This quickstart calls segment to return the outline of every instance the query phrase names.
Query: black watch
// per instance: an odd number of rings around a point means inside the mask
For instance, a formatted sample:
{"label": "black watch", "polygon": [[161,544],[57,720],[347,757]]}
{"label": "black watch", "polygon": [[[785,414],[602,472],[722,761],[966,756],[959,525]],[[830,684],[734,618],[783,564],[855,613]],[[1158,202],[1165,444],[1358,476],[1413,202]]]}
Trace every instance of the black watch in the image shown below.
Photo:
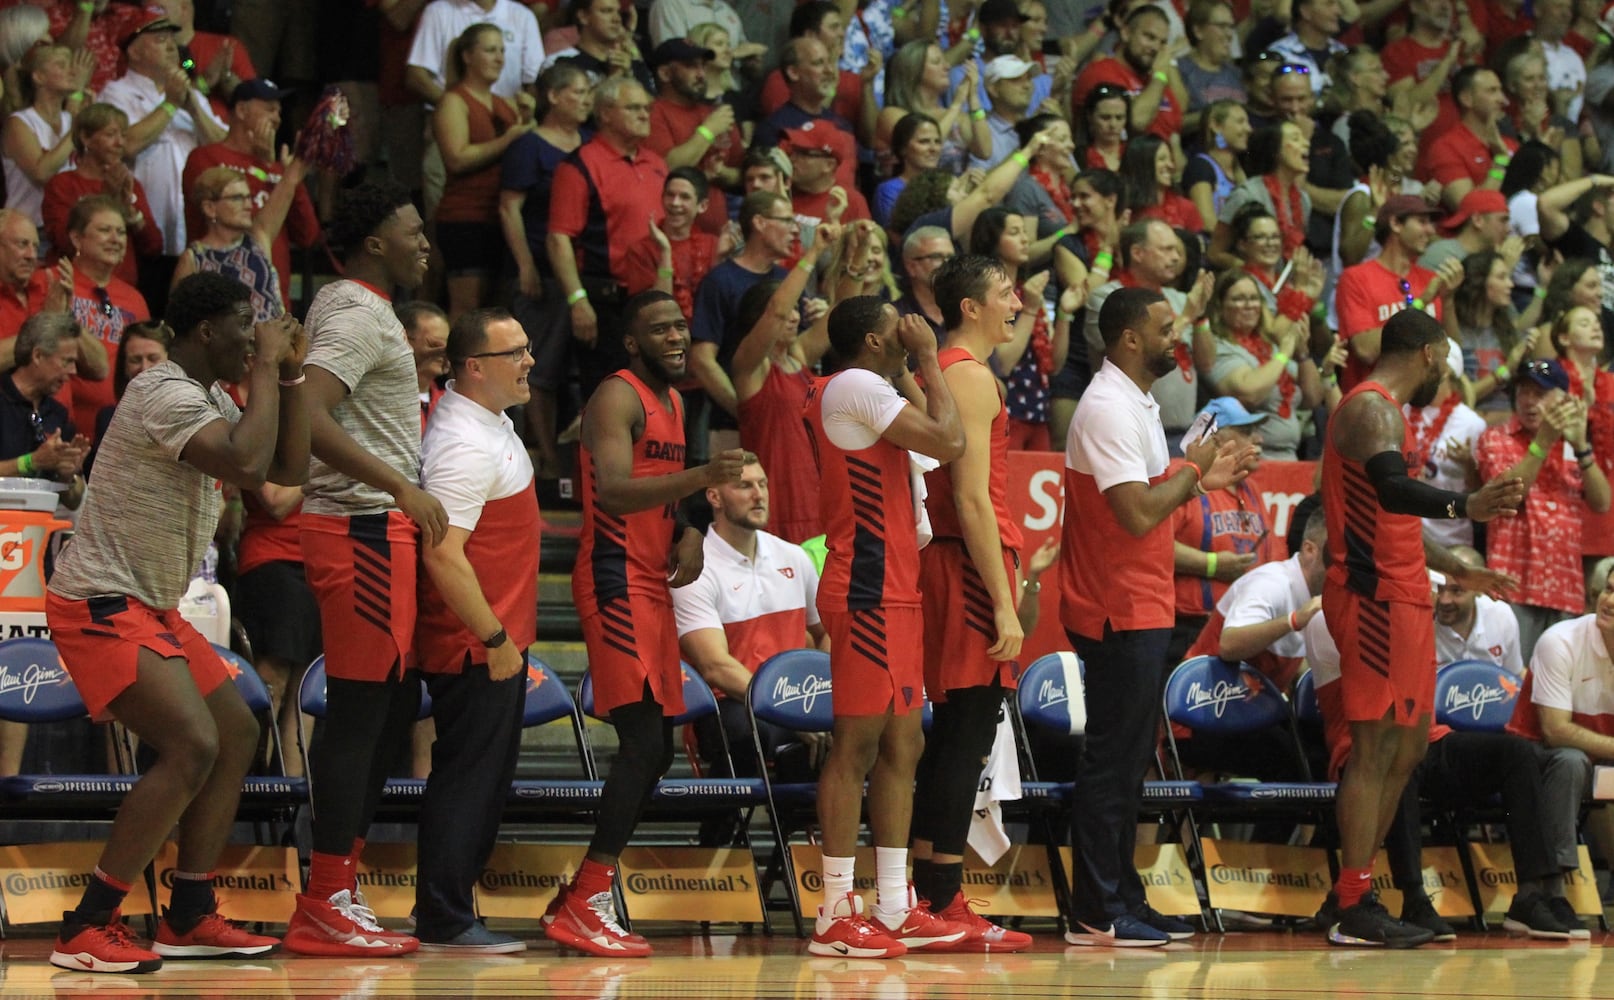
{"label": "black watch", "polygon": [[505,644],[508,640],[507,631],[502,627],[491,636],[483,641],[483,645],[488,649],[493,649],[498,648]]}

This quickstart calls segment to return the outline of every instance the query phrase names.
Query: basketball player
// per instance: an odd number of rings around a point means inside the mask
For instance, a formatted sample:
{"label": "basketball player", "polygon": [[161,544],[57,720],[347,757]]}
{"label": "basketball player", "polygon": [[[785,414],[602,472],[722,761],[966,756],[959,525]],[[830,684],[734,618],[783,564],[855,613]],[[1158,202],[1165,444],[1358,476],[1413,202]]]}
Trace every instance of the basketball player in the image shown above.
{"label": "basketball player", "polygon": [[546,935],[558,943],[603,957],[644,957],[652,951],[643,937],[625,932],[617,920],[611,889],[618,859],[673,754],[673,717],[684,710],[679,649],[670,590],[693,583],[703,571],[703,535],[681,520],[680,501],[703,487],[738,481],[744,466],[744,451],[724,451],[706,465],[686,470],[683,403],[673,385],[685,376],[690,342],[688,322],[671,294],[648,290],[629,299],[622,308],[629,367],[605,379],[586,405],[581,432],[579,462],[583,475],[584,526],[572,586],[588,652],[596,713],[610,719],[619,739],[619,752],[601,794],[593,838],[574,880],[557,894],[544,916]]}
{"label": "basketball player", "polygon": [[[50,962],[73,971],[143,973],[159,969],[163,958],[244,957],[270,952],[276,940],[249,933],[218,914],[211,873],[234,822],[241,784],[257,748],[259,729],[216,653],[176,609],[222,513],[220,480],[245,490],[259,489],[267,479],[291,487],[307,477],[308,424],[299,389],[304,341],[296,321],[285,317],[254,326],[248,288],[215,274],[201,273],[180,281],[168,299],[167,322],[176,332],[169,359],[132,380],[101,443],[100,471],[50,582],[45,609],[53,640],[92,717],[118,720],[156,753],[156,760],[126,795],[80,903],[64,917]],[[150,950],[138,946],[120,916],[121,901],[177,825],[179,854],[174,887]],[[250,402],[244,414],[215,383],[250,379]]]}
{"label": "basketball player", "polygon": [[1371,862],[1391,823],[1407,780],[1427,749],[1435,676],[1435,646],[1428,567],[1469,588],[1488,592],[1496,587],[1497,575],[1469,567],[1441,547],[1424,545],[1420,518],[1468,519],[1479,522],[1516,513],[1525,493],[1522,479],[1499,477],[1468,495],[1436,489],[1408,475],[1407,457],[1414,443],[1401,413],[1404,405],[1421,408],[1435,398],[1446,363],[1448,341],[1440,323],[1421,311],[1403,310],[1384,324],[1380,357],[1366,380],[1345,395],[1330,423],[1323,462],[1322,494],[1330,559],[1321,602],[1328,630],[1339,649],[1341,700],[1354,748],[1339,785],[1336,809],[1341,838],[1341,870],[1334,889],[1339,908],[1336,921],[1325,929],[1329,941],[1339,945],[1413,947],[1433,939],[1433,931],[1393,919],[1371,890]]}
{"label": "basketball player", "polygon": [[[832,957],[890,958],[917,948],[941,948],[964,939],[970,928],[943,920],[913,900],[907,876],[907,849],[917,761],[923,746],[924,651],[915,499],[911,482],[910,449],[945,463],[962,455],[965,439],[957,408],[938,362],[935,334],[921,315],[900,319],[895,309],[872,295],[842,300],[828,318],[831,347],[843,370],[811,386],[804,412],[821,477],[821,504],[829,549],[817,600],[831,642],[834,721],[831,748],[819,780],[818,816],[822,827],[824,894],[809,952]],[[864,918],[861,898],[853,892],[853,863],[866,779],[876,854],[877,900],[872,920]],[[906,370],[910,353],[929,392],[921,395]]]}
{"label": "basketball player", "polygon": [[419,942],[411,935],[385,933],[357,895],[356,864],[393,760],[407,741],[419,707],[420,685],[412,651],[416,614],[417,533],[431,546],[441,542],[447,526],[443,505],[419,487],[420,418],[414,356],[392,305],[392,289],[418,287],[426,269],[429,249],[420,215],[403,189],[390,185],[365,185],[347,193],[332,223],[332,236],[345,251],[345,278],[320,289],[307,314],[310,344],[306,370],[313,456],[303,509],[301,536],[308,583],[319,605],[326,653],[327,711],[310,748],[313,842],[307,892],[300,895],[284,941],[287,951],[318,956],[390,956],[414,951]]}
{"label": "basketball player", "polygon": [[972,912],[961,889],[963,855],[983,764],[991,751],[1006,690],[1016,687],[1022,630],[1018,616],[1020,527],[1011,515],[1006,497],[1008,412],[989,360],[995,347],[1013,340],[1015,321],[1022,308],[1013,280],[996,259],[966,254],[946,261],[931,280],[947,334],[947,346],[936,360],[958,411],[965,438],[964,455],[926,475],[927,507],[935,539],[921,551],[925,686],[935,710],[916,776],[913,824],[914,888],[940,918],[968,926],[971,932],[951,950],[1018,951],[1030,946],[1030,935],[998,926]]}

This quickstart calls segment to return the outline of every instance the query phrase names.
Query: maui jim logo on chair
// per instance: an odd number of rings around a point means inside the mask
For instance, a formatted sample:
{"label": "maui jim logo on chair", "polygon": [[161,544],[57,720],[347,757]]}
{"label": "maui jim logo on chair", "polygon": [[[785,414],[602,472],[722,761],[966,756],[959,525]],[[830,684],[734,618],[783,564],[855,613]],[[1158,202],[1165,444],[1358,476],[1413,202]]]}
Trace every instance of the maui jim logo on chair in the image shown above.
{"label": "maui jim logo on chair", "polygon": [[67,672],[60,664],[49,665],[37,664],[30,664],[19,672],[0,664],[0,698],[20,690],[23,704],[31,704],[39,689],[43,687],[64,685],[69,683]]}
{"label": "maui jim logo on chair", "polygon": [[1506,703],[1511,697],[1509,693],[1500,687],[1493,687],[1480,683],[1468,689],[1450,688],[1445,692],[1445,703],[1442,707],[1450,714],[1468,712],[1476,722],[1482,720],[1487,707],[1493,704]]}
{"label": "maui jim logo on chair", "polygon": [[773,701],[776,707],[799,702],[802,712],[811,713],[818,697],[830,695],[832,691],[832,680],[809,676],[801,683],[795,683],[783,676],[776,682],[772,694]]}
{"label": "maui jim logo on chair", "polygon": [[1068,703],[1068,697],[1064,684],[1051,678],[1044,681],[1039,685],[1036,696],[1038,707],[1046,708]]}
{"label": "maui jim logo on chair", "polygon": [[1246,699],[1248,695],[1246,689],[1241,683],[1218,681],[1207,691],[1201,683],[1196,681],[1190,685],[1186,697],[1188,711],[1198,711],[1209,707],[1217,718],[1221,718],[1227,705]]}

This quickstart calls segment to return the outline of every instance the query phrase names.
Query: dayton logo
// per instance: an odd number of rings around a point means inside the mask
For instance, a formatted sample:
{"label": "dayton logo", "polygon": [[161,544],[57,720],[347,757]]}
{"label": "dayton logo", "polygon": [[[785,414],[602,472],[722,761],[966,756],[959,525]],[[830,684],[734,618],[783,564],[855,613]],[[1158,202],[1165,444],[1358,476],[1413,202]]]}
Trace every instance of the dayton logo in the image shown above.
{"label": "dayton logo", "polygon": [[811,713],[818,697],[832,694],[832,680],[823,679],[811,674],[800,683],[794,683],[788,678],[781,678],[777,681],[772,694],[775,706],[782,706],[797,702],[804,713]]}
{"label": "dayton logo", "polygon": [[1444,707],[1451,715],[1467,711],[1476,722],[1481,720],[1487,707],[1493,704],[1505,704],[1517,694],[1516,686],[1499,677],[1499,686],[1494,688],[1479,682],[1468,689],[1451,688],[1447,690]]}
{"label": "dayton logo", "polygon": [[1187,695],[1187,706],[1189,711],[1197,711],[1210,707],[1217,718],[1222,718],[1226,705],[1247,699],[1247,692],[1242,684],[1225,681],[1218,681],[1208,691],[1197,681],[1190,685]]}
{"label": "dayton logo", "polygon": [[24,704],[31,704],[40,687],[69,684],[67,671],[59,663],[52,665],[30,664],[18,672],[5,665],[0,665],[0,697],[21,690],[21,697]]}

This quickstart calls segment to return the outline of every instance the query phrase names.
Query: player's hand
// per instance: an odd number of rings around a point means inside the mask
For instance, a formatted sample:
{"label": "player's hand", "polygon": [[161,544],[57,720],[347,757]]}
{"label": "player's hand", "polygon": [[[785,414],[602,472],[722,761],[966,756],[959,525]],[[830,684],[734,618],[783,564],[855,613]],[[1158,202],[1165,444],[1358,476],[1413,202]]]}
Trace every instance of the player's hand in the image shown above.
{"label": "player's hand", "polygon": [[909,354],[917,356],[934,356],[937,349],[937,343],[934,331],[922,315],[916,313],[902,317],[899,322],[898,331],[899,342]]}
{"label": "player's hand", "polygon": [[394,497],[397,506],[421,528],[423,542],[432,546],[439,544],[446,535],[448,525],[446,512],[441,504],[435,497],[414,485],[408,485]]}
{"label": "player's hand", "polygon": [[514,642],[508,640],[496,648],[488,650],[488,672],[491,680],[500,681],[516,676],[525,668],[525,658],[522,652]]}
{"label": "player's hand", "polygon": [[571,305],[570,310],[573,337],[585,347],[591,349],[596,345],[598,334],[598,319],[592,306],[586,298],[579,300]]}
{"label": "player's hand", "polygon": [[742,449],[728,449],[717,454],[702,468],[704,473],[707,486],[717,486],[725,484],[733,484],[739,481],[744,469],[746,452]]}
{"label": "player's hand", "polygon": [[1294,622],[1303,630],[1309,621],[1321,611],[1321,596],[1312,596],[1295,614]]}
{"label": "player's hand", "polygon": [[279,364],[288,357],[291,347],[293,327],[297,325],[295,319],[288,315],[257,323],[253,327],[253,352],[257,360],[267,364]]}
{"label": "player's hand", "polygon": [[1486,568],[1464,568],[1463,570],[1446,574],[1449,579],[1460,586],[1465,590],[1483,594],[1497,600],[1509,600],[1519,588],[1519,581],[1510,575]]}
{"label": "player's hand", "polygon": [[1217,566],[1214,578],[1219,581],[1231,583],[1239,578],[1255,566],[1258,558],[1256,553],[1233,553],[1223,552],[1218,554]]}
{"label": "player's hand", "polygon": [[1029,558],[1025,575],[1028,581],[1038,581],[1042,575],[1057,562],[1060,550],[1060,543],[1057,536],[1049,536]]}
{"label": "player's hand", "polygon": [[673,545],[669,565],[669,587],[680,588],[695,582],[701,575],[704,564],[704,537],[692,527],[685,530],[684,535]]}
{"label": "player's hand", "polygon": [[1185,451],[1185,457],[1204,471],[1199,485],[1207,492],[1226,488],[1245,479],[1259,462],[1260,448],[1255,445],[1242,446],[1236,441],[1231,439],[1219,444],[1213,436],[1195,444]]}
{"label": "player's hand", "polygon": [[1517,477],[1508,478],[1496,477],[1468,496],[1466,511],[1468,519],[1482,523],[1500,516],[1507,517],[1516,516],[1524,498],[1526,490],[1523,480]]}
{"label": "player's hand", "polygon": [[999,661],[1010,661],[1018,657],[1024,637],[1024,633],[1018,617],[1018,609],[1012,605],[1006,608],[999,608],[994,611],[994,620],[996,640],[987,652],[991,659]]}

